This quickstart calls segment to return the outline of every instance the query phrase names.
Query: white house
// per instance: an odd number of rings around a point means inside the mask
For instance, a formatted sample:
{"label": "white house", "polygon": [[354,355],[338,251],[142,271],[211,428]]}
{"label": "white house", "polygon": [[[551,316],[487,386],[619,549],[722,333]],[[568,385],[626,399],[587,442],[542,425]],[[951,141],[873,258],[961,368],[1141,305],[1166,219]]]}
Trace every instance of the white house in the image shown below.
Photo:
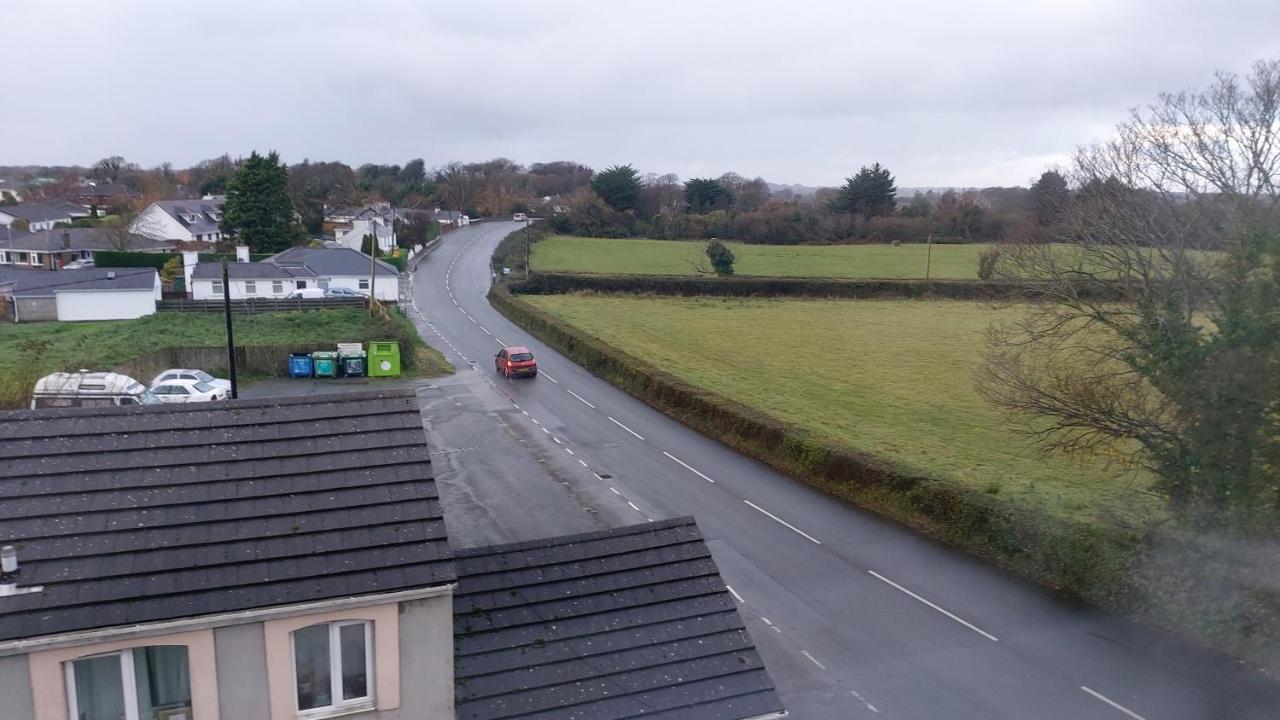
{"label": "white house", "polygon": [[54,273],[35,270],[10,270],[1,279],[6,280],[12,289],[6,291],[9,317],[18,322],[47,320],[70,321],[134,319],[156,313],[156,302],[161,299],[161,280],[154,268],[88,268]]}
{"label": "white house", "polygon": [[198,200],[169,200],[153,202],[134,220],[130,227],[131,232],[157,240],[187,243],[215,243],[221,241],[223,236],[220,226],[226,196],[208,196]]}
{"label": "white house", "polygon": [[10,227],[18,220],[26,221],[31,232],[53,229],[57,223],[69,223],[76,219],[88,217],[90,213],[87,208],[65,201],[59,200],[42,203],[31,203],[0,207],[0,226]]}
{"label": "white house", "polygon": [[347,248],[359,251],[363,249],[363,242],[365,237],[372,234],[376,236],[379,249],[385,253],[390,252],[396,245],[396,238],[394,225],[389,226],[380,223],[375,220],[353,220],[350,229],[345,231],[335,230],[335,238],[338,243]]}
{"label": "white house", "polygon": [[[312,288],[345,288],[366,294],[370,292],[371,257],[350,248],[312,248],[294,247],[260,262],[239,262],[227,265],[231,300],[253,298],[282,298],[297,290]],[[189,286],[193,300],[222,300],[224,291],[220,263],[198,263],[193,269]],[[374,295],[378,300],[394,302],[399,301],[400,277],[395,267],[381,261],[372,262]]]}

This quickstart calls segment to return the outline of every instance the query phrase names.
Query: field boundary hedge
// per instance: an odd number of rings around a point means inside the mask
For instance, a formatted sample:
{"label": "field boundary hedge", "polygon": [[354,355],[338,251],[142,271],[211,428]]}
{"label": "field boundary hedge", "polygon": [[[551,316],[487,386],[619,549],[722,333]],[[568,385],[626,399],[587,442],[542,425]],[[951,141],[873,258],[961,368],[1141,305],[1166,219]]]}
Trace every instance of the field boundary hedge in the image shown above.
{"label": "field boundary hedge", "polygon": [[[931,477],[901,471],[879,458],[817,439],[804,429],[687,382],[554,317],[512,294],[525,283],[493,285],[488,299],[503,315],[586,369],[691,428],[840,499],[888,517],[1076,599],[1129,612],[1213,648],[1253,660],[1274,675],[1280,670],[1280,594],[1264,580],[1280,571],[1280,548],[1257,546],[1244,555],[1236,542],[1207,542],[1164,527],[1131,532],[1062,518],[1008,504],[989,494]],[[581,276],[534,276],[528,282],[542,293],[565,286],[577,290],[604,288],[579,284]]]}
{"label": "field boundary hedge", "polygon": [[[927,280],[794,278],[746,276],[715,277],[704,276],[635,275],[533,272],[528,279],[512,282],[511,289],[514,293],[534,295],[583,292],[677,296],[776,297],[807,297],[853,299],[894,298],[939,298],[963,300],[992,300],[1015,297],[1037,292],[1025,284],[990,280]],[[1113,295],[1101,287],[1094,290],[1094,296]],[[1088,288],[1075,288],[1079,292]]]}

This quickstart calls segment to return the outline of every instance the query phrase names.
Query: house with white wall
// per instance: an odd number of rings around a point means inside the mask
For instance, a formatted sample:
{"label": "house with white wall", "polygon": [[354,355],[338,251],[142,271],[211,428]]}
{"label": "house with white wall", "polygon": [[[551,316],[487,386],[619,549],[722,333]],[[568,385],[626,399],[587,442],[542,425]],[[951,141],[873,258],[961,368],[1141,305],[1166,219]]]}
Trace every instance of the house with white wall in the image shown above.
{"label": "house with white wall", "polygon": [[85,207],[61,200],[47,202],[0,206],[0,225],[10,229],[18,220],[25,221],[32,232],[52,229],[59,223],[69,223],[77,219],[89,217],[90,211]]}
{"label": "house with white wall", "polygon": [[0,458],[9,458],[0,486],[0,557],[0,715],[6,720],[315,720],[354,716],[366,720],[503,720],[557,718],[775,720],[786,713],[704,539],[691,518],[677,518],[587,533],[454,551],[451,547],[416,394],[408,389],[192,404],[0,412]]}
{"label": "house with white wall", "polygon": [[223,214],[224,196],[208,196],[197,200],[165,200],[151,203],[136,217],[130,226],[131,232],[154,239],[177,243],[201,243],[209,246],[222,240],[223,234],[220,225]]}
{"label": "house with white wall", "polygon": [[17,322],[54,321],[129,320],[154,314],[162,294],[161,279],[154,268],[86,268],[56,272],[33,270],[0,269],[0,281],[8,283],[8,289],[0,290],[0,299],[4,302],[9,319]]}
{"label": "house with white wall", "polygon": [[[312,248],[294,247],[260,262],[238,262],[227,266],[232,300],[255,298],[282,298],[297,290],[312,288],[344,288],[369,295],[372,281],[374,298],[386,302],[398,302],[400,295],[400,275],[395,267],[383,261],[372,262],[368,255],[349,248]],[[194,267],[189,284],[192,300],[223,300],[222,272],[220,263],[199,263]]]}

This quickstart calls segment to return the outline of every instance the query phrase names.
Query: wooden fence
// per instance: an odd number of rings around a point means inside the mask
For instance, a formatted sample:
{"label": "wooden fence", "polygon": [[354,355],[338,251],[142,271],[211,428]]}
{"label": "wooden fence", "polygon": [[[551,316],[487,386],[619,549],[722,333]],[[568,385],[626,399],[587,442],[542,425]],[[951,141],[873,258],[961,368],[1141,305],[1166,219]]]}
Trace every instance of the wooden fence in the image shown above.
{"label": "wooden fence", "polygon": [[[327,297],[325,298],[255,298],[243,300],[232,300],[230,304],[232,312],[245,314],[342,308],[362,308],[367,307],[368,298],[359,297],[343,298]],[[166,299],[157,302],[157,310],[165,312],[201,312],[224,313],[224,302],[219,300]]]}

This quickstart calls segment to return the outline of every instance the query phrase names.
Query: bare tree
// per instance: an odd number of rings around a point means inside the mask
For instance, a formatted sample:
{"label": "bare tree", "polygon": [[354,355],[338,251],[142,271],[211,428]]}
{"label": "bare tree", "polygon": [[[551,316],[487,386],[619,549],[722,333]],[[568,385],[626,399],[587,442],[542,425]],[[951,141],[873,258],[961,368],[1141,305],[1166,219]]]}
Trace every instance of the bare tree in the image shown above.
{"label": "bare tree", "polygon": [[1201,523],[1274,528],[1280,497],[1267,447],[1277,436],[1277,359],[1280,355],[1280,192],[1280,61],[1258,62],[1244,80],[1222,73],[1208,89],[1160,95],[1152,105],[1134,110],[1109,141],[1077,150],[1071,179],[1074,188],[1055,238],[1064,244],[1027,244],[1004,248],[995,273],[1022,286],[1029,311],[1022,320],[992,329],[978,386],[989,400],[1028,419],[1026,429],[1052,451],[1113,453],[1156,474],[1156,489],[1179,511]]}

